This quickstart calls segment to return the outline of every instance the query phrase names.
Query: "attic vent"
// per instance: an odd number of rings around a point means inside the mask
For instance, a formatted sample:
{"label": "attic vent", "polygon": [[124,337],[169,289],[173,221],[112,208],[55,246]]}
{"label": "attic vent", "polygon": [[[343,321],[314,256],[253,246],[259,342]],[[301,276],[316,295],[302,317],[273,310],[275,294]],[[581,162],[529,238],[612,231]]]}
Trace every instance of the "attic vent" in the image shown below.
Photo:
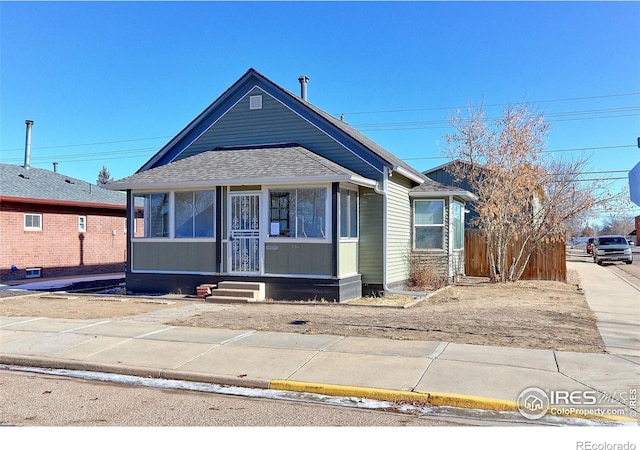
{"label": "attic vent", "polygon": [[23,174],[19,174],[18,176],[24,179],[29,179],[29,177]]}
{"label": "attic vent", "polygon": [[68,179],[65,179],[65,182],[71,184],[75,184],[74,182]]}
{"label": "attic vent", "polygon": [[250,96],[250,100],[249,105],[250,110],[261,109],[262,109],[262,95],[253,95],[255,96]]}

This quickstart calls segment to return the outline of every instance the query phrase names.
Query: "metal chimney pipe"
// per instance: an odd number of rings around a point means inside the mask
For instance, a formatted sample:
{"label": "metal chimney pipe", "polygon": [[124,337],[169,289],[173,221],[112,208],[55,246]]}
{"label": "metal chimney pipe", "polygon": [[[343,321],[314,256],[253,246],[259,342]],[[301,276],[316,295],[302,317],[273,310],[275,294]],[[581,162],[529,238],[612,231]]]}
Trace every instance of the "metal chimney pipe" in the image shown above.
{"label": "metal chimney pipe", "polygon": [[305,75],[301,75],[298,79],[301,85],[301,98],[306,101],[307,99],[307,83],[309,82],[309,78]]}
{"label": "metal chimney pipe", "polygon": [[26,128],[25,148],[24,163],[23,167],[26,169],[30,169],[31,142],[31,134],[32,126],[34,122],[31,120],[25,120]]}
{"label": "metal chimney pipe", "polygon": [[54,173],[57,173],[58,172],[57,168],[58,170],[58,162],[53,162]]}

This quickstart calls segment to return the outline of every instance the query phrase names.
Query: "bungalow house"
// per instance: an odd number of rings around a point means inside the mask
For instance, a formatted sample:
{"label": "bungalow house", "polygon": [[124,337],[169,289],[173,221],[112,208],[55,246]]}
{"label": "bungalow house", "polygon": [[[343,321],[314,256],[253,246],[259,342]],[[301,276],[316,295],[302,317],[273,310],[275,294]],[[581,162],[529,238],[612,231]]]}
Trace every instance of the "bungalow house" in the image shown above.
{"label": "bungalow house", "polygon": [[373,292],[386,293],[406,288],[412,256],[424,253],[451,278],[463,271],[463,253],[462,224],[465,201],[474,197],[466,191],[436,183],[342,121],[317,108],[306,100],[307,77],[300,76],[301,96],[289,92],[251,68],[135,173],[106,186],[110,189],[127,191],[128,217],[144,217],[144,237],[129,235],[126,284],[130,290],[193,293],[199,284],[226,281],[255,281],[264,283],[267,297],[275,299],[322,299],[339,302]]}
{"label": "bungalow house", "polygon": [[83,275],[101,273],[124,272],[126,257],[126,196],[120,192],[113,192],[54,171],[30,167],[27,158],[24,166],[0,163],[0,261],[0,281],[5,282],[29,278]]}

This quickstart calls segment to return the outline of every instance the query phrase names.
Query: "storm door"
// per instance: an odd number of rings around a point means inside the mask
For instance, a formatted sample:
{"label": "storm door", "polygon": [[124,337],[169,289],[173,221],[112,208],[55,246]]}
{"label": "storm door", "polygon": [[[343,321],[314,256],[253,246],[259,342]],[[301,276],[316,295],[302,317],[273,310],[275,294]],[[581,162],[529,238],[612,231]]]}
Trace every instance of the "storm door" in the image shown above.
{"label": "storm door", "polygon": [[230,272],[237,273],[260,273],[260,194],[254,193],[231,193],[229,209],[230,218],[229,251],[229,264]]}

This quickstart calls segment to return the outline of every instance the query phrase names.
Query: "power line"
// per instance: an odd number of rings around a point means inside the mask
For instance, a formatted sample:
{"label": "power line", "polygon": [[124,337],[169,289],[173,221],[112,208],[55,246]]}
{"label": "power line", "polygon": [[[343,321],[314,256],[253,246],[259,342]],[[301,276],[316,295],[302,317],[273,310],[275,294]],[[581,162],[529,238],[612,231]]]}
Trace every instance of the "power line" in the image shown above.
{"label": "power line", "polygon": [[[567,149],[547,150],[543,150],[542,153],[553,153],[568,152],[579,151],[602,150],[608,149],[631,148],[636,148],[636,145],[618,145],[614,146],[590,147]],[[419,157],[401,158],[406,161],[415,160],[445,159],[451,159],[447,156],[434,156],[432,157]]]}
{"label": "power line", "polygon": [[[350,114],[354,115],[359,114],[367,114],[390,113],[407,112],[430,111],[441,110],[462,109],[466,108],[466,105],[464,106],[435,107],[425,108],[405,109],[383,110],[359,111],[345,112],[333,114],[336,118],[340,116],[340,114]],[[614,94],[597,96],[579,97],[561,99],[539,100],[526,102],[531,104],[544,103],[563,102],[567,101],[586,100],[634,96],[640,95],[640,92],[635,92],[633,93]],[[509,105],[509,103],[497,103],[484,105],[486,107],[505,106]]]}
{"label": "power line", "polygon": [[[71,147],[77,147],[114,144],[139,141],[161,139],[168,139],[174,136],[159,136],[161,137],[156,137],[138,138],[125,140],[111,141],[98,142],[94,143],[76,144],[69,144],[53,146],[32,147],[33,150],[50,149],[55,149]],[[11,149],[3,149],[0,151],[23,151],[25,148],[13,148]]]}

